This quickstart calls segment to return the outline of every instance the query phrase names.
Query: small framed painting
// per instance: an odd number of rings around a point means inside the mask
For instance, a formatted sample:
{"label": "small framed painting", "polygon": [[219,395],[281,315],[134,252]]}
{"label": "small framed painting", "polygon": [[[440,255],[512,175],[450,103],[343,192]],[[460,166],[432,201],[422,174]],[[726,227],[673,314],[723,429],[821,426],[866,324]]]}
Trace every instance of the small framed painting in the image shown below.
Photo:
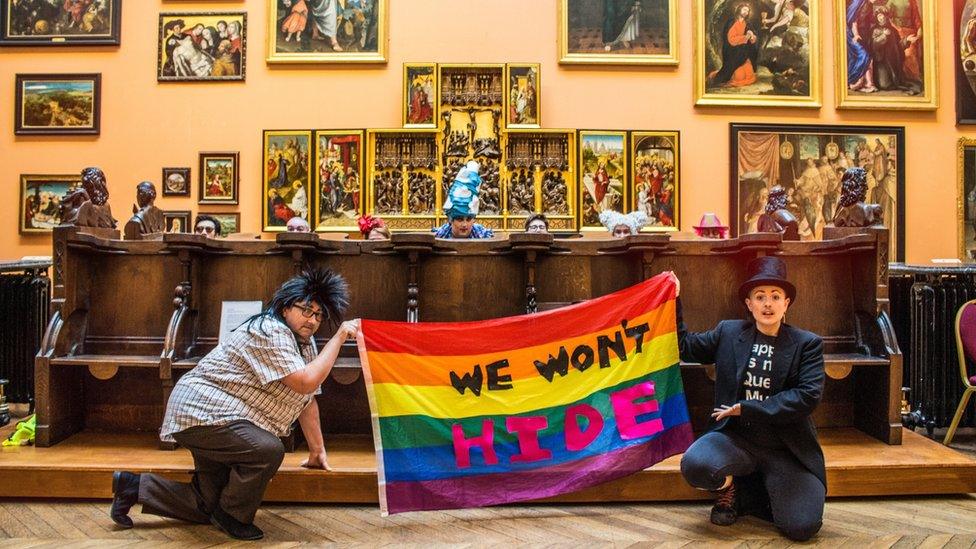
{"label": "small framed painting", "polygon": [[0,0],[0,46],[65,46],[120,45],[121,0],[57,0]]}
{"label": "small framed painting", "polygon": [[101,74],[16,74],[15,121],[14,133],[18,135],[96,135],[100,134]]}
{"label": "small framed painting", "polygon": [[287,222],[293,217],[301,217],[314,227],[312,217],[315,196],[311,194],[312,131],[307,130],[264,130],[263,135],[263,163],[264,169],[262,191],[262,226],[264,231],[285,231]]}
{"label": "small framed painting", "polygon": [[581,222],[579,227],[584,231],[599,231],[605,229],[599,220],[599,214],[605,210],[622,211],[626,202],[626,180],[628,163],[627,131],[580,130],[579,135],[579,198]]}
{"label": "small framed painting", "polygon": [[48,233],[61,223],[60,203],[63,196],[81,185],[80,174],[37,175],[33,174],[20,175],[20,216],[19,229],[21,234],[42,233]]}
{"label": "small framed painting", "polygon": [[190,196],[190,181],[191,169],[187,167],[183,168],[170,168],[164,167],[162,170],[162,194],[165,196]]}
{"label": "small framed painting", "polygon": [[363,159],[363,130],[329,130],[315,132],[315,165],[317,169],[315,192],[317,205],[314,225],[316,231],[329,230],[356,230],[358,226],[357,221],[364,203]]}
{"label": "small framed painting", "polygon": [[437,117],[439,92],[437,80],[437,63],[404,63],[404,72],[403,118],[402,122],[404,127],[427,128],[437,128]]}
{"label": "small framed painting", "polygon": [[165,233],[187,233],[192,232],[191,221],[191,212],[187,210],[181,210],[179,211],[172,210],[163,212],[165,223]]}
{"label": "small framed painting", "polygon": [[631,160],[628,194],[630,201],[629,211],[638,210],[643,211],[647,216],[648,221],[642,230],[647,231],[677,231],[680,227],[680,168],[679,131],[635,131],[630,134]]}
{"label": "small framed painting", "polygon": [[508,64],[506,68],[506,127],[511,128],[541,128],[540,64]]}
{"label": "small framed painting", "polygon": [[177,13],[163,13],[159,14],[158,37],[157,80],[161,82],[214,81],[245,81],[246,53],[247,14],[243,12],[181,12]]}
{"label": "small framed painting", "polygon": [[201,152],[199,156],[199,181],[198,204],[238,204],[239,168],[239,152]]}
{"label": "small framed painting", "polygon": [[240,232],[240,222],[241,218],[239,212],[228,213],[216,212],[207,212],[201,211],[198,215],[206,215],[217,219],[221,227],[221,236],[225,237],[231,234]]}

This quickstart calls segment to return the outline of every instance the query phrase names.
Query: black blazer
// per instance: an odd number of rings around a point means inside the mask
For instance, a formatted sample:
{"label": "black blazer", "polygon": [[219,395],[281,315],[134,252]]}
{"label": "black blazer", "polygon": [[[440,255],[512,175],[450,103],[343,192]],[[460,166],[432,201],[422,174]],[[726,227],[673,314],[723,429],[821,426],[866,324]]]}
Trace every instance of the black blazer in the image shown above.
{"label": "black blazer", "polygon": [[[776,339],[771,378],[771,396],[764,401],[738,400],[739,390],[745,378],[746,367],[757,330],[753,321],[729,320],[720,322],[714,329],[700,333],[688,333],[683,322],[679,303],[678,314],[678,328],[680,356],[683,361],[715,365],[715,406],[741,404],[741,421],[775,431],[787,447],[800,462],[826,485],[824,457],[811,416],[821,398],[825,379],[822,338],[813,333],[783,324]],[[710,417],[707,430],[722,430],[728,423],[728,418],[716,423]]]}

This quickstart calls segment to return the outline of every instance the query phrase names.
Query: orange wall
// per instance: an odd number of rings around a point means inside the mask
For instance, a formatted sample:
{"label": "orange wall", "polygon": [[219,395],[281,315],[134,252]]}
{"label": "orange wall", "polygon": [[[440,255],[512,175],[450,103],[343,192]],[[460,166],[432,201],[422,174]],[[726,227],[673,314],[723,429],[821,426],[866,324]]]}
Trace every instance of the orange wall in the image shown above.
{"label": "orange wall", "polygon": [[[262,129],[398,127],[401,117],[402,62],[541,62],[542,123],[546,128],[675,129],[682,131],[682,229],[688,230],[703,211],[716,211],[728,223],[728,122],[881,124],[906,125],[907,159],[906,209],[907,261],[924,263],[933,258],[956,256],[956,139],[965,134],[954,126],[952,2],[938,0],[939,107],[935,113],[840,111],[834,109],[833,1],[823,0],[823,106],[820,110],[725,107],[697,108],[693,106],[693,1],[679,0],[679,68],[561,67],[557,61],[556,0],[391,0],[389,64],[354,69],[340,66],[273,67],[264,63],[267,47],[267,0],[189,2],[124,1],[121,48],[0,49],[0,166],[4,198],[0,203],[0,259],[51,254],[49,237],[18,235],[19,173],[76,173],[88,164],[102,167],[107,174],[114,215],[123,223],[128,217],[138,181],[149,179],[158,185],[162,166],[191,166],[194,186],[192,198],[159,198],[158,207],[196,211],[197,152],[208,150],[240,150],[241,176],[240,205],[205,209],[242,212],[242,231],[260,231]],[[159,11],[248,10],[248,75],[245,83],[156,83],[156,32]],[[101,135],[97,137],[15,137],[13,133],[14,74],[21,72],[102,72]]]}

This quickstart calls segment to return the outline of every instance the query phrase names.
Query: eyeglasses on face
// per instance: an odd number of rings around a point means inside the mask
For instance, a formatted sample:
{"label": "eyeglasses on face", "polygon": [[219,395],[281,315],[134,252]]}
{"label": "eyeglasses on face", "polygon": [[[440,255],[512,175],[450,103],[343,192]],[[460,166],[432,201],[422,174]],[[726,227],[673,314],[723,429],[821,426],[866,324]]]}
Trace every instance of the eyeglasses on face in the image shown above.
{"label": "eyeglasses on face", "polygon": [[211,226],[207,225],[202,225],[204,226],[199,226],[195,227],[195,232],[199,234],[209,234],[215,232],[215,228]]}
{"label": "eyeglasses on face", "polygon": [[301,313],[303,317],[308,318],[314,317],[318,322],[322,322],[326,316],[326,313],[323,311],[316,311],[311,307],[299,303],[295,303],[293,306],[301,309]]}

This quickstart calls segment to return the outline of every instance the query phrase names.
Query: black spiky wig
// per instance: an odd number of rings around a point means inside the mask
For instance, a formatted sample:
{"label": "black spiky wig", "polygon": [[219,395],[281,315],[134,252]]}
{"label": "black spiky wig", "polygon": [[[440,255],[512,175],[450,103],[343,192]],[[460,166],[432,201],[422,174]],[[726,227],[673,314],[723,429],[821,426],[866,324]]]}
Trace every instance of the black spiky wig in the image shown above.
{"label": "black spiky wig", "polygon": [[349,303],[348,290],[347,284],[343,277],[329,269],[307,266],[301,274],[286,281],[277,289],[269,302],[267,308],[260,314],[245,321],[249,328],[253,321],[263,318],[274,317],[284,322],[283,311],[298,302],[311,303],[317,303],[327,315],[325,321],[330,323],[333,327],[339,324]]}

